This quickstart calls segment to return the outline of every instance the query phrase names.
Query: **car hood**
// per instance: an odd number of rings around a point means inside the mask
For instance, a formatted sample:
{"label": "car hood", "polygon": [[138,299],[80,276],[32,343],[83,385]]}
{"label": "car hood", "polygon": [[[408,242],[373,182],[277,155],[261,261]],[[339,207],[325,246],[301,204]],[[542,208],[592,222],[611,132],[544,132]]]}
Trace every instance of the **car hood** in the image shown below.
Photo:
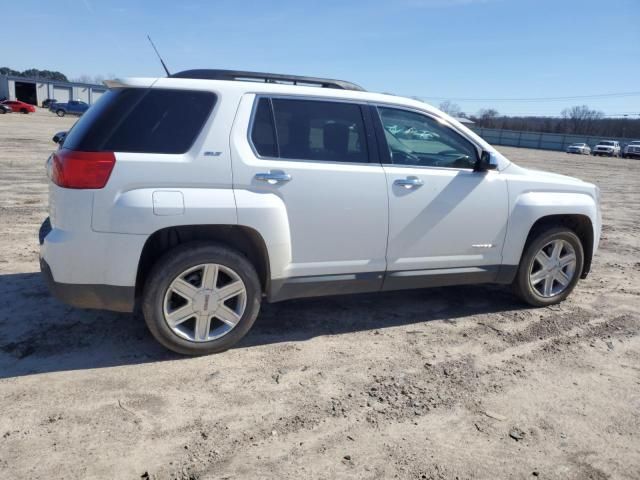
{"label": "car hood", "polygon": [[577,178],[569,176],[538,170],[521,167],[512,163],[504,171],[509,174],[516,175],[523,175],[534,181],[583,187],[586,187],[590,185],[589,183]]}

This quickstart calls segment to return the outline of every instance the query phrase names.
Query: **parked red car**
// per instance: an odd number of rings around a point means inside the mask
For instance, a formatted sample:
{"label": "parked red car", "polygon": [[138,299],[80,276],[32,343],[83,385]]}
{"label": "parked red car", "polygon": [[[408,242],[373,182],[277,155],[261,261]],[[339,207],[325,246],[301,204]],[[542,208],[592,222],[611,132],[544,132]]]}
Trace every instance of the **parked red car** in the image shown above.
{"label": "parked red car", "polygon": [[20,112],[26,114],[30,113],[34,113],[36,110],[34,106],[30,104],[20,101],[13,101],[7,100],[2,102],[2,104],[9,106],[13,112]]}

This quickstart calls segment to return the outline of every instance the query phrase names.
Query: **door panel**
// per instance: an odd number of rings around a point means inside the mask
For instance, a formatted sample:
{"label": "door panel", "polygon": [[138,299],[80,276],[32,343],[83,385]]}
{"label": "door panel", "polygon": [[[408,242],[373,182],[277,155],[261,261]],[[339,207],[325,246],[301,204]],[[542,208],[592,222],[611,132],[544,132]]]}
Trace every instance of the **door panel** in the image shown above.
{"label": "door panel", "polygon": [[[506,183],[497,172],[478,173],[468,170],[409,167],[385,165],[389,195],[390,218],[388,251],[387,258],[389,271],[488,266],[501,264],[501,251],[506,231],[508,200]],[[395,183],[413,177],[422,180],[422,185],[408,187]]]}
{"label": "door panel", "polygon": [[[249,142],[250,134],[249,126],[256,96],[252,94],[243,96],[231,136],[234,188],[238,202],[247,196],[242,191],[277,197],[288,218],[288,238],[291,253],[280,273],[275,272],[275,278],[380,272],[378,285],[381,285],[385,264],[388,218],[387,186],[384,171],[380,164],[366,163],[342,163],[336,160],[338,154],[332,151],[332,161],[302,161],[277,158],[259,157]],[[339,150],[341,132],[334,133],[341,128],[333,125],[324,132],[324,142]],[[291,131],[287,142],[299,149],[307,148],[307,144],[301,145],[294,136],[306,129],[297,123],[296,132]],[[263,129],[253,135],[254,143],[269,142],[270,131]],[[323,135],[313,131],[310,144],[322,145]],[[238,218],[242,222],[244,210],[252,207],[238,203]],[[317,148],[312,155],[322,155]],[[345,142],[350,133],[344,130]],[[269,175],[275,178],[269,182]]]}
{"label": "door panel", "polygon": [[[494,275],[501,263],[501,252],[506,232],[508,212],[508,195],[506,181],[497,171],[481,172],[473,171],[479,153],[477,148],[471,141],[440,118],[434,118],[422,112],[378,106],[373,112],[380,152],[386,175],[389,198],[389,237],[387,255],[387,271],[394,272],[441,269],[441,272],[424,272],[423,276],[464,274],[463,278],[454,281],[486,279],[486,275]],[[398,283],[416,281],[413,274],[401,281],[398,275],[389,273],[389,280],[397,277]],[[434,278],[423,279],[432,284]]]}

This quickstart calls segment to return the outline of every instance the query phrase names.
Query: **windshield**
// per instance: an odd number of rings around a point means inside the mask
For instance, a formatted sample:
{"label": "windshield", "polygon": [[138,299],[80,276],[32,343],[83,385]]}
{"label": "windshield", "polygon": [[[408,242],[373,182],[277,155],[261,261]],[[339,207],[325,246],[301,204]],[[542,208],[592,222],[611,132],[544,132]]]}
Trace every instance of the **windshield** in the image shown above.
{"label": "windshield", "polygon": [[613,146],[614,144],[614,142],[610,141],[603,141],[598,144],[600,145],[609,146]]}
{"label": "windshield", "polygon": [[640,145],[640,141],[633,141],[629,144],[631,145],[635,145],[633,146]]}

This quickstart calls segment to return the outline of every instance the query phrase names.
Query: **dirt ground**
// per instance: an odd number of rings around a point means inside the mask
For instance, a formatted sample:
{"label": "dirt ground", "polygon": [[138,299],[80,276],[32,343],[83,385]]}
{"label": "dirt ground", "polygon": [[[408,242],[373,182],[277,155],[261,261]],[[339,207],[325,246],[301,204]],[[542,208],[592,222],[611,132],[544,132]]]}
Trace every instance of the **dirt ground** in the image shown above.
{"label": "dirt ground", "polygon": [[589,276],[563,305],[532,310],[515,301],[506,287],[473,286],[291,301],[265,306],[253,330],[237,348],[220,355],[185,359],[164,351],[148,334],[142,320],[129,315],[69,308],[50,298],[38,271],[37,231],[48,206],[43,163],[52,149],[51,136],[75,121],[41,112],[33,115],[0,115],[0,479],[145,479],[336,478],[483,479],[506,478],[575,479],[638,479],[640,470],[640,161],[573,156],[557,152],[501,148],[507,156],[521,165],[577,176],[596,183],[602,188],[604,227],[602,243]]}

